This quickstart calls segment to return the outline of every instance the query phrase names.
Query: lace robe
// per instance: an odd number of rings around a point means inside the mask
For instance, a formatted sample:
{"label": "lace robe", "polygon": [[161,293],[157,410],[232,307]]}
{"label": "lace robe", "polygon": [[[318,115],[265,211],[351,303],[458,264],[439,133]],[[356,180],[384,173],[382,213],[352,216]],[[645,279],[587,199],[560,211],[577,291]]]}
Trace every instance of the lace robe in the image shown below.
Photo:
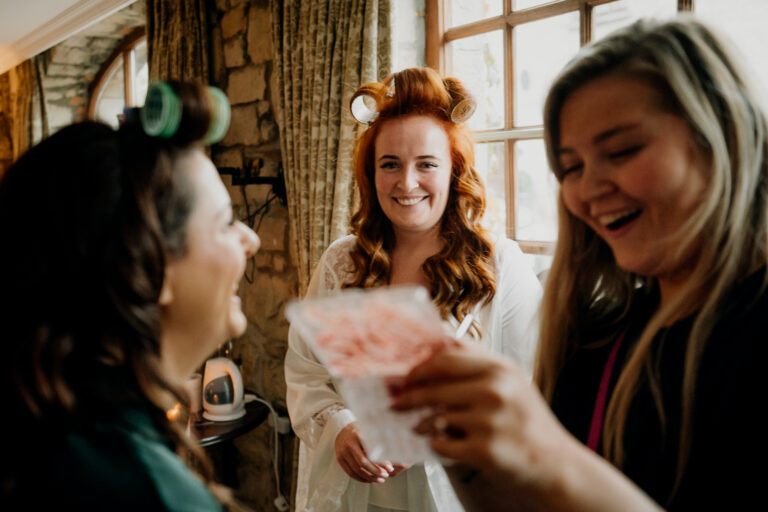
{"label": "lace robe", "polygon": [[[316,359],[308,345],[291,328],[285,366],[287,389],[287,403],[294,430],[301,440],[296,501],[296,509],[317,512],[344,511],[359,512],[367,510],[369,503],[383,505],[372,500],[371,486],[381,486],[372,493],[380,497],[389,495],[394,502],[414,512],[462,512],[462,508],[441,465],[433,463],[415,465],[384,484],[365,484],[350,478],[336,461],[333,445],[340,430],[356,419],[335,390],[332,379],[326,370]],[[506,238],[496,242],[494,253],[497,290],[493,300],[485,306],[477,305],[475,315],[483,335],[479,342],[491,350],[510,356],[530,371],[538,333],[536,316],[541,295],[541,286],[516,243]],[[350,235],[336,240],[324,253],[311,279],[307,296],[325,296],[337,292],[350,278],[353,268],[350,253],[355,244],[356,236]],[[407,498],[391,494],[402,494],[407,486]],[[456,327],[459,323],[452,317],[450,322]]]}

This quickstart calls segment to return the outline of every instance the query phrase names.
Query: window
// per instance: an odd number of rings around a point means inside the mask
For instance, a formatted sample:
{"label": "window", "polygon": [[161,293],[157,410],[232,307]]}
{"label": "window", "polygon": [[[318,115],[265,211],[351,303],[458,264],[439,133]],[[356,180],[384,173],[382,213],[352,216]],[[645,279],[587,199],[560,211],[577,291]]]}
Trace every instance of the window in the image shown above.
{"label": "window", "polygon": [[119,44],[110,57],[102,66],[91,88],[89,103],[88,118],[100,121],[117,128],[119,116],[125,107],[132,107],[141,106],[146,95],[148,84],[147,45],[144,27],[140,27],[124,38]]}
{"label": "window", "polygon": [[475,95],[479,107],[468,125],[474,133],[477,167],[486,180],[488,195],[487,223],[489,228],[516,240],[526,253],[546,254],[552,251],[557,234],[556,197],[557,183],[548,168],[543,141],[542,112],[545,96],[552,79],[580,47],[640,18],[670,18],[680,11],[691,11],[731,38],[745,57],[750,68],[758,70],[762,83],[768,83],[768,67],[763,65],[762,49],[768,46],[768,33],[762,27],[768,19],[768,2],[762,0],[427,0],[427,64],[443,74],[459,78]]}

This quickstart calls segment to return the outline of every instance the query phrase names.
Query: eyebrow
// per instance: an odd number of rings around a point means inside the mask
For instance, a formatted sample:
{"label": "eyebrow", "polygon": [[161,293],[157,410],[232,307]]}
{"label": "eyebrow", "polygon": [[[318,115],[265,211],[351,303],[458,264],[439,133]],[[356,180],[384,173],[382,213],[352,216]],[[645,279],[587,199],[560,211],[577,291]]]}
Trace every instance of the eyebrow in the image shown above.
{"label": "eyebrow", "polygon": [[[613,137],[621,133],[637,128],[640,125],[637,123],[621,125],[611,128],[600,133],[593,137],[592,144],[597,144]],[[557,155],[564,153],[574,152],[574,150],[567,147],[562,147],[557,150]]]}
{"label": "eyebrow", "polygon": [[[416,157],[417,160],[432,159],[438,160],[440,159],[436,156],[432,155],[421,155]],[[390,159],[399,160],[399,157],[395,155],[382,155],[379,159],[379,160]]]}
{"label": "eyebrow", "polygon": [[226,215],[231,212],[234,214],[231,201],[228,201],[218,210],[216,214],[215,214],[217,218],[219,218]]}

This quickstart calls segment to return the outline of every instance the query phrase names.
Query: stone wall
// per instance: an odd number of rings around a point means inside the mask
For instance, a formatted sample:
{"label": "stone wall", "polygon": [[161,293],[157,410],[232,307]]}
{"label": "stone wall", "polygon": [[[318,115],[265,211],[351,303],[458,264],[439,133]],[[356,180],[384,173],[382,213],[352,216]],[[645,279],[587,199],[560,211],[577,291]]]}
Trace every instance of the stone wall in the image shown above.
{"label": "stone wall", "polygon": [[[259,159],[264,160],[261,176],[277,176],[281,158],[278,130],[273,109],[276,103],[271,96],[275,91],[273,80],[271,15],[267,0],[216,0],[211,33],[213,82],[226,92],[232,106],[232,120],[227,136],[211,150],[213,161],[219,166],[242,168]],[[224,176],[225,183],[228,187],[237,215],[248,222],[261,238],[261,249],[249,263],[241,290],[243,307],[249,322],[246,334],[234,342],[234,358],[241,358],[244,381],[247,389],[254,391],[279,408],[285,408],[285,386],[283,362],[287,345],[288,323],[284,315],[285,304],[298,293],[297,273],[289,254],[288,213],[286,207],[272,194],[270,185],[232,186],[230,177]],[[235,444],[239,454],[237,496],[256,510],[273,511],[276,494],[273,467],[272,427],[266,424],[236,439]],[[293,435],[281,436],[279,462],[282,492],[290,501]]]}
{"label": "stone wall", "polygon": [[145,5],[144,0],[140,0],[86,28],[45,52],[46,58],[45,74],[43,81],[50,132],[53,133],[62,127],[86,118],[89,98],[88,93],[91,84],[102,66],[123,38],[137,28],[146,24]]}

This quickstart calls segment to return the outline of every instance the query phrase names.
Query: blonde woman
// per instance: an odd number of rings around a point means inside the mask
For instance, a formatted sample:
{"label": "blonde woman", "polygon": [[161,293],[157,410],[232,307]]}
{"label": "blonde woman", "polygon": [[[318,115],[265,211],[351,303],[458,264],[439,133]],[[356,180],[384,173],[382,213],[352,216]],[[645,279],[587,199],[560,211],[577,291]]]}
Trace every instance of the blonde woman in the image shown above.
{"label": "blonde woman", "polygon": [[545,132],[550,163],[560,183],[560,235],[545,292],[535,380],[541,391],[529,386],[514,363],[460,348],[444,352],[412,371],[409,390],[396,398],[393,407],[439,406],[448,410],[425,421],[418,430],[431,434],[434,451],[465,464],[454,483],[470,509],[582,510],[742,510],[762,501],[760,465],[767,448],[760,415],[767,385],[761,377],[768,329],[767,256],[768,231],[767,178],[768,123],[755,90],[727,47],[710,29],[689,18],[662,23],[641,21],[586,48],[556,78],[545,105]]}

